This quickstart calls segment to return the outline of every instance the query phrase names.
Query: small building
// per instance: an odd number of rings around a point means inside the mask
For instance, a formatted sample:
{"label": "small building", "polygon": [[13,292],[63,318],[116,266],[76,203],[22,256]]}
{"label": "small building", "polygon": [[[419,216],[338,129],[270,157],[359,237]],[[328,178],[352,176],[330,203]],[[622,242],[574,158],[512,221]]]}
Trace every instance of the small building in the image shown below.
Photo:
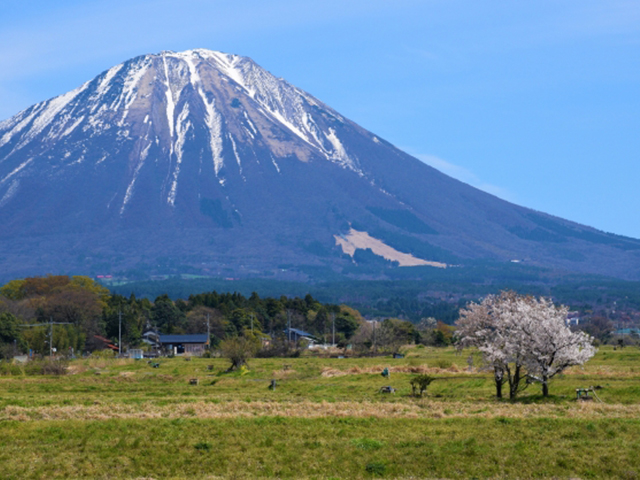
{"label": "small building", "polygon": [[99,335],[94,335],[92,342],[92,350],[111,350],[115,352],[119,352],[119,348],[109,339]]}
{"label": "small building", "polygon": [[128,352],[128,357],[136,360],[145,358],[144,357],[144,351],[141,349],[129,349]]}
{"label": "small building", "polygon": [[143,342],[149,345],[153,348],[160,348],[159,339],[159,334],[152,330],[148,330],[143,333],[142,338],[142,342]]}
{"label": "small building", "polygon": [[286,328],[284,331],[286,338],[291,341],[296,343],[300,340],[304,340],[308,342],[309,346],[316,345],[317,341],[314,336],[307,332],[294,328]]}
{"label": "small building", "polygon": [[209,337],[206,333],[204,334],[176,335],[159,335],[159,342],[163,350],[178,355],[186,354],[191,355],[203,355],[209,344]]}

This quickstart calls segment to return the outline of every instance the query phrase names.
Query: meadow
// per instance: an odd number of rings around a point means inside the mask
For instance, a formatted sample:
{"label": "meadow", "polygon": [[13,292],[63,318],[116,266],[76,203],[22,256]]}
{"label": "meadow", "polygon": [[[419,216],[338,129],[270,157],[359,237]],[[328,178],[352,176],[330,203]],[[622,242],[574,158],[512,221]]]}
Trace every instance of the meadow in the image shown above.
{"label": "meadow", "polygon": [[[411,347],[404,358],[320,358],[316,357],[251,359],[247,371],[227,373],[228,361],[220,358],[161,358],[157,369],[145,360],[90,358],[71,361],[67,375],[28,375],[21,367],[3,368],[0,385],[0,478],[488,478],[637,478],[640,474],[640,350],[634,346],[616,350],[604,346],[585,367],[574,367],[552,381],[550,398],[542,398],[539,385],[533,384],[514,402],[496,399],[491,375],[477,368],[479,358],[469,352],[456,353],[454,349]],[[423,398],[412,397],[410,379],[423,372],[436,378]],[[588,402],[576,402],[575,389],[599,385],[598,398]],[[379,388],[388,384],[396,389],[396,394],[380,394]],[[385,367],[390,371],[390,378],[380,376]],[[273,378],[277,383],[275,391],[268,388]]]}

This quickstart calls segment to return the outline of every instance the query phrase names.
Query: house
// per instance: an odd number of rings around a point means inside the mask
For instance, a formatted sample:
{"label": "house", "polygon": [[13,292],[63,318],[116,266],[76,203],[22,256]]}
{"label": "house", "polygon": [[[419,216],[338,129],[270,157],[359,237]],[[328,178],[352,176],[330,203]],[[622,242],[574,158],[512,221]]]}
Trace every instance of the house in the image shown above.
{"label": "house", "polygon": [[580,312],[574,311],[570,311],[567,316],[567,320],[566,322],[567,326],[578,326],[580,322]]}
{"label": "house", "polygon": [[194,355],[203,355],[209,344],[209,334],[203,334],[177,335],[159,335],[159,342],[162,349],[170,353],[179,355],[183,354]]}
{"label": "house", "polygon": [[295,328],[286,328],[284,331],[286,338],[293,342],[297,342],[300,340],[304,340],[308,342],[309,346],[316,345],[317,341],[314,336],[309,333],[303,331]]}
{"label": "house", "polygon": [[92,350],[103,350],[108,349],[118,353],[119,348],[110,340],[102,336],[98,335],[94,335],[92,342]]}
{"label": "house", "polygon": [[149,345],[154,348],[158,348],[160,347],[159,338],[159,334],[152,330],[148,330],[142,334],[142,342],[143,342]]}

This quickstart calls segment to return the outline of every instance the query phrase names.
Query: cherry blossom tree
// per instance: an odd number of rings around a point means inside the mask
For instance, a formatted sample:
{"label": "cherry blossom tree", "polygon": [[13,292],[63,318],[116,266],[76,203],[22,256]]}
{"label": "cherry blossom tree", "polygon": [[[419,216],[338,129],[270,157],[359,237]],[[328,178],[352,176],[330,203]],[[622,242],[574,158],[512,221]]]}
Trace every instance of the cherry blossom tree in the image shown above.
{"label": "cherry blossom tree", "polygon": [[458,321],[457,344],[459,348],[475,347],[482,353],[485,364],[493,370],[497,397],[502,399],[502,386],[509,382],[509,393],[511,400],[532,381],[541,382],[544,397],[548,395],[548,383],[550,379],[570,366],[583,364],[595,354],[596,350],[592,345],[592,337],[582,332],[572,332],[566,324],[568,307],[554,305],[549,299],[518,295],[514,292],[507,291],[500,294],[487,296],[481,303],[470,303],[461,313]]}
{"label": "cherry blossom tree", "polygon": [[493,371],[497,397],[502,399],[502,388],[505,383],[509,383],[509,398],[514,399],[521,390],[528,385],[522,381],[526,376],[524,358],[525,352],[523,346],[518,343],[516,316],[518,295],[513,292],[503,292],[499,295],[489,295],[480,303],[469,302],[466,309],[461,310],[459,319],[456,323],[456,343],[458,348],[475,347],[482,353],[484,364]]}
{"label": "cherry blossom tree", "polygon": [[549,380],[571,366],[584,364],[598,351],[592,344],[593,338],[584,332],[572,332],[566,323],[568,308],[564,306],[555,306],[549,299],[528,297],[519,300],[519,334],[523,337],[519,341],[526,345],[527,352],[525,363],[529,378],[542,384],[542,390],[543,396],[548,396],[549,392],[548,385]]}

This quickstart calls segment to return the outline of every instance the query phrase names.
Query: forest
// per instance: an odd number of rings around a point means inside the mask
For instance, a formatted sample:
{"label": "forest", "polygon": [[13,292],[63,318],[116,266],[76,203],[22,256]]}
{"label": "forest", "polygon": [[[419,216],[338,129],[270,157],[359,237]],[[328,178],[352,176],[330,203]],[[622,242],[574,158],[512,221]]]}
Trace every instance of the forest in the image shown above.
{"label": "forest", "polygon": [[166,294],[159,295],[153,301],[133,295],[125,296],[114,293],[88,277],[80,276],[49,275],[45,277],[33,277],[11,281],[0,288],[0,355],[6,358],[21,353],[46,354],[52,352],[67,355],[89,352],[102,347],[104,337],[116,343],[121,336],[123,352],[128,348],[144,347],[143,334],[148,331],[164,334],[181,334],[210,333],[211,343],[214,347],[225,338],[244,336],[268,338],[273,352],[262,351],[262,355],[293,354],[299,350],[282,346],[285,330],[288,326],[308,332],[320,343],[334,343],[341,348],[353,343],[366,352],[394,350],[404,343],[423,342],[441,346],[451,343],[451,328],[431,317],[417,324],[397,318],[385,318],[377,327],[366,321],[358,311],[346,305],[322,303],[307,294],[304,298],[283,296],[262,298],[255,292],[246,297],[239,293],[222,293],[212,292],[189,295],[186,299],[173,300]]}

